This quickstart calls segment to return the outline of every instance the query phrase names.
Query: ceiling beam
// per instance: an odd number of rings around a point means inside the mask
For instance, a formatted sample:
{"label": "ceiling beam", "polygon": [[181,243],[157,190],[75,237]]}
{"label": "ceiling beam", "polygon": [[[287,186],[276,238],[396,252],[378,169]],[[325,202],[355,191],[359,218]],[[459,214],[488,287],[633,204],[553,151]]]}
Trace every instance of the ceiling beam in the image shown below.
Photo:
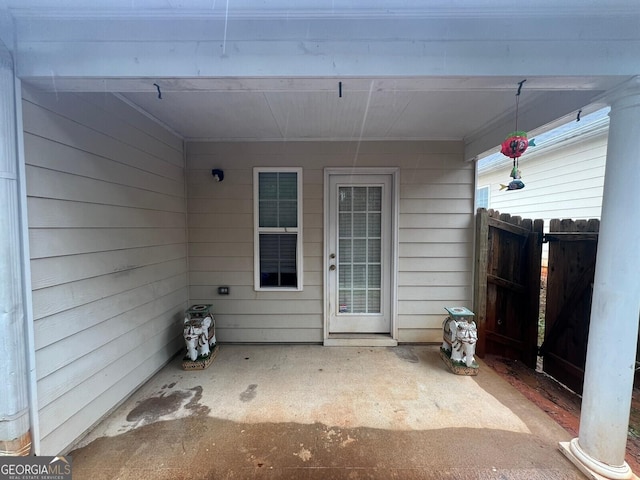
{"label": "ceiling beam", "polygon": [[640,15],[611,15],[605,17],[578,15],[569,22],[565,19],[550,17],[442,18],[321,18],[293,19],[268,17],[259,19],[236,18],[158,17],[61,16],[39,17],[32,16],[16,16],[17,74],[22,78],[70,77],[128,78],[133,77],[235,77],[258,76],[301,77],[366,76],[555,76],[634,75],[640,62]]}

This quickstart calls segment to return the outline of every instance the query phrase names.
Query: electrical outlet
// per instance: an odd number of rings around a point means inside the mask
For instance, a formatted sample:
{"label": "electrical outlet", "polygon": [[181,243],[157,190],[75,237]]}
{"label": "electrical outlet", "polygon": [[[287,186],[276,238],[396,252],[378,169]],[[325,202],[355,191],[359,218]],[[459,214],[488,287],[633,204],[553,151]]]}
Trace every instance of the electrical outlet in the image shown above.
{"label": "electrical outlet", "polygon": [[218,287],[218,294],[221,295],[229,295],[229,287],[227,286],[220,286],[222,287]]}

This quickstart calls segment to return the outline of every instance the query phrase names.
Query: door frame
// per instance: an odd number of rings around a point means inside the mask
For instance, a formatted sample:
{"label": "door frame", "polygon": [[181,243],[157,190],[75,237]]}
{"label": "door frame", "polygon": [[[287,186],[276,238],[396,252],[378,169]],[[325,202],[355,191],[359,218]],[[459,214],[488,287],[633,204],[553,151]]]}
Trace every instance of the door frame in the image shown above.
{"label": "door frame", "polygon": [[[323,337],[325,346],[397,346],[397,336],[398,332],[397,319],[398,261],[399,189],[399,167],[363,167],[359,168],[341,167],[326,167],[324,171],[324,180],[323,203],[324,210],[323,221],[324,238],[323,257]],[[390,242],[391,250],[390,269],[391,273],[389,298],[391,319],[390,334],[386,335],[376,334],[329,334],[329,319],[330,315],[329,306],[329,243],[329,232],[330,210],[329,206],[330,186],[330,179],[331,175],[384,175],[391,176],[391,235]]]}

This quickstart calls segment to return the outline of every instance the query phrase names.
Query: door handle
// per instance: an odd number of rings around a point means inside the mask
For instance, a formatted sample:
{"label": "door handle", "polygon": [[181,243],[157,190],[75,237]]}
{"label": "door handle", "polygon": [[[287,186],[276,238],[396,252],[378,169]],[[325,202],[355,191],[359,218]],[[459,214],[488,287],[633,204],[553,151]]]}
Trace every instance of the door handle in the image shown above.
{"label": "door handle", "polygon": [[336,265],[331,265],[329,268],[330,271],[335,271],[336,269]]}

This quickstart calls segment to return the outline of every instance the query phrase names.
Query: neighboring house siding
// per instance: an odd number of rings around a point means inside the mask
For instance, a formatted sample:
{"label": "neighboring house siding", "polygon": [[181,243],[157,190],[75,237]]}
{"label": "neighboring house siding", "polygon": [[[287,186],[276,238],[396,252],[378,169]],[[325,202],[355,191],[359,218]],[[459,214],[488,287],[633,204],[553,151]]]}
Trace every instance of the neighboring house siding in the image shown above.
{"label": "neighboring house siding", "polygon": [[514,191],[500,190],[500,184],[509,184],[511,164],[507,163],[504,167],[485,173],[480,173],[478,177],[478,187],[490,185],[489,208],[525,218],[544,218],[546,230],[552,218],[566,218],[581,219],[600,218],[603,191],[607,141],[607,130],[587,138],[576,138],[536,152],[536,147],[531,147],[520,159],[519,164],[525,188]]}
{"label": "neighboring house siding", "polygon": [[62,451],[152,375],[182,347],[181,326],[184,310],[188,306],[186,224],[182,141],[109,93],[97,101],[83,95],[43,93],[25,88],[23,99],[24,130],[36,359],[37,387],[42,454],[53,455]]}
{"label": "neighboring house siding", "polygon": [[[324,167],[398,167],[400,171],[399,219],[398,338],[400,342],[441,342],[441,324],[445,315],[444,306],[459,305],[471,306],[471,286],[474,165],[463,161],[463,145],[456,142],[269,142],[226,143],[194,142],[187,145],[187,182],[189,214],[190,299],[195,303],[213,303],[217,322],[217,335],[221,342],[322,342],[324,321],[323,198]],[[303,199],[304,291],[258,292],[253,289],[253,167],[303,167]],[[224,182],[216,183],[211,175],[212,167],[225,170]],[[230,285],[230,296],[217,296],[217,286]]]}

